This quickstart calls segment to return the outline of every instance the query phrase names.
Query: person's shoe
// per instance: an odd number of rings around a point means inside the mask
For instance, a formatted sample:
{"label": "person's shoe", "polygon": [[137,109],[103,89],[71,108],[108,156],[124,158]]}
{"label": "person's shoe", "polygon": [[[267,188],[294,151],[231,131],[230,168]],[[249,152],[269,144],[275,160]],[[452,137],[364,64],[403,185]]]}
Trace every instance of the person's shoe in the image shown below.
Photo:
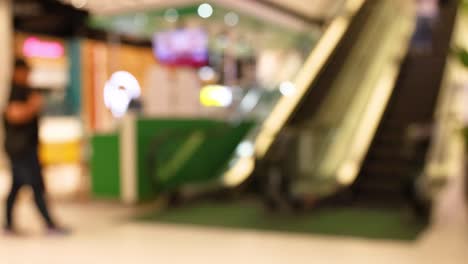
{"label": "person's shoe", "polygon": [[67,236],[71,234],[71,230],[61,227],[49,227],[47,230],[47,235],[54,236]]}

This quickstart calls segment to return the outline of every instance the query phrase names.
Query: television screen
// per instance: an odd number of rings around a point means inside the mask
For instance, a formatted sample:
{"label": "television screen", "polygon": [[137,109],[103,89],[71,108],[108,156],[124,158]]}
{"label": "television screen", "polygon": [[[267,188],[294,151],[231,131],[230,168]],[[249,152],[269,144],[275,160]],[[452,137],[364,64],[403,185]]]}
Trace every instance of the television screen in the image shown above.
{"label": "television screen", "polygon": [[162,65],[163,64],[173,66],[178,66],[201,67],[208,64],[208,36],[206,32],[198,27],[193,29],[182,29],[171,31],[156,33],[153,40],[154,52],[156,57]]}

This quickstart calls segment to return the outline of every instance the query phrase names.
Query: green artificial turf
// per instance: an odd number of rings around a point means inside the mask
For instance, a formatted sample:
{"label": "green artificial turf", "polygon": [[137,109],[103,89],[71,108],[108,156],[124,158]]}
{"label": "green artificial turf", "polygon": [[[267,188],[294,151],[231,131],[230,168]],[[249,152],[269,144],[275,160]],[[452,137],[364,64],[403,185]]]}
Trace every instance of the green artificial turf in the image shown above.
{"label": "green artificial turf", "polygon": [[360,237],[374,239],[397,240],[414,240],[423,229],[425,225],[412,220],[404,210],[376,209],[338,208],[321,209],[314,212],[299,214],[272,213],[267,211],[258,203],[242,201],[243,202],[202,202],[177,208],[168,209],[141,217],[139,220],[146,221],[190,225],[257,230],[326,235]]}

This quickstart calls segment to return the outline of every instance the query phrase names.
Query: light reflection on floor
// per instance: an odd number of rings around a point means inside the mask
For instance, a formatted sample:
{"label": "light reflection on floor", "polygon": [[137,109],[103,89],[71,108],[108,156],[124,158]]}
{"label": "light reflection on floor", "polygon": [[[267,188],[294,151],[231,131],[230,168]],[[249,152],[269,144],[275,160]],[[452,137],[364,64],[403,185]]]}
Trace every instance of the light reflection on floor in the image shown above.
{"label": "light reflection on floor", "polygon": [[467,263],[468,255],[468,236],[465,206],[462,198],[461,177],[454,177],[437,203],[432,227],[418,241],[408,243],[314,236],[289,235],[273,233],[229,230],[135,223],[129,220],[135,214],[152,208],[127,208],[116,204],[92,202],[86,203],[64,203],[54,206],[54,211],[60,220],[74,229],[74,235],[64,238],[43,237],[40,223],[35,210],[27,195],[23,195],[17,213],[18,226],[23,230],[28,230],[28,236],[20,238],[8,238],[0,235],[0,263],[14,264],[21,263],[51,264],[56,263],[191,263],[326,263],[437,263],[459,264]]}
{"label": "light reflection on floor", "polygon": [[54,207],[55,211],[62,221],[74,228],[74,234],[66,238],[52,238],[43,236],[36,212],[28,200],[23,199],[21,207],[17,211],[19,227],[29,232],[29,237],[15,238],[0,237],[0,258],[3,263],[13,264],[20,263],[83,263],[455,263],[466,263],[468,244],[468,234],[461,216],[453,216],[450,221],[437,224],[417,241],[413,243],[406,243],[337,238],[314,236],[288,235],[262,232],[234,231],[215,229],[133,223],[128,221],[129,217],[135,214],[135,209],[121,207],[116,205],[95,203],[85,204],[64,204]]}

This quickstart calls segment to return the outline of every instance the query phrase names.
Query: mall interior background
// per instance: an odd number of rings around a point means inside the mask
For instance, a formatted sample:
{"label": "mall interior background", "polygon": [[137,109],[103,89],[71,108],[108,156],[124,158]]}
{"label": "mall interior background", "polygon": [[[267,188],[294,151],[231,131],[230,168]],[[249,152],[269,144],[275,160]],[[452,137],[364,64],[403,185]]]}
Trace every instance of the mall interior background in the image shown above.
{"label": "mall interior background", "polygon": [[[50,200],[72,207],[80,203],[139,210],[149,204],[152,209],[126,217],[130,223],[175,224],[306,234],[322,234],[399,241],[420,241],[439,216],[431,216],[440,201],[439,197],[454,181],[461,186],[466,173],[465,143],[468,120],[468,1],[447,0],[439,10],[436,1],[422,0],[419,6],[407,0],[352,0],[288,1],[272,0],[250,1],[219,0],[206,2],[185,0],[161,1],[47,0],[0,0],[0,85],[0,107],[4,107],[10,83],[11,63],[14,56],[25,58],[32,67],[31,85],[46,92],[47,104],[40,125],[40,154]],[[129,71],[141,85],[141,97],[133,101],[125,116],[116,116],[106,107],[103,89],[115,71]],[[10,186],[9,167],[5,155],[0,155],[0,197],[5,198]],[[427,20],[436,24],[434,31],[439,37],[431,47],[415,35]],[[404,151],[407,138],[426,139],[431,132],[430,141],[409,158]],[[415,202],[408,190],[406,173],[419,193],[416,213],[408,209]],[[415,88],[413,94],[400,90],[412,84],[427,84],[427,94]],[[398,117],[388,113],[406,102]],[[361,176],[377,175],[373,181]],[[326,209],[314,211],[319,205]],[[376,160],[387,163],[374,165]]]}
{"label": "mall interior background", "polygon": [[[81,188],[91,188],[82,180],[83,162],[89,161],[89,140],[96,134],[106,134],[115,132],[119,121],[112,116],[104,105],[101,91],[109,75],[116,70],[126,70],[134,74],[141,83],[143,91],[141,112],[145,117],[162,118],[207,118],[224,120],[236,117],[235,109],[203,106],[200,102],[199,89],[203,86],[215,82],[214,78],[232,86],[239,86],[235,100],[239,100],[255,85],[263,86],[260,91],[277,96],[275,88],[280,82],[292,79],[320,34],[320,26],[283,15],[278,26],[269,25],[271,21],[278,20],[279,11],[265,12],[264,18],[255,18],[253,11],[247,11],[245,15],[229,12],[228,8],[247,10],[244,4],[227,3],[226,8],[216,6],[216,19],[205,21],[197,15],[197,3],[178,3],[179,9],[157,8],[149,12],[124,12],[102,11],[99,2],[90,2],[87,8],[92,10],[92,15],[80,24],[88,23],[85,34],[67,31],[79,31],[80,22],[69,23],[71,28],[61,27],[50,23],[50,30],[23,19],[36,7],[28,1],[4,2],[4,20],[11,20],[11,9],[15,17],[16,29],[12,32],[8,23],[3,23],[6,40],[11,39],[13,44],[1,50],[9,55],[1,57],[7,61],[13,54],[26,58],[33,68],[32,85],[52,89],[48,96],[46,115],[41,124],[42,157],[46,165],[46,175],[65,174],[69,176],[50,176],[51,193],[74,194]],[[210,62],[221,72],[230,59],[231,74],[225,69],[226,76],[213,76],[212,68],[205,68],[203,72],[197,68],[164,66],[157,62],[151,43],[155,31],[166,31],[178,26],[184,22],[188,27],[196,28],[203,24],[208,30],[210,46]],[[328,4],[323,3],[317,7],[324,19],[333,15],[339,7],[338,3]],[[49,47],[55,50],[50,54],[43,55],[36,52]],[[2,194],[7,190],[7,177],[3,175]],[[34,50],[31,54],[24,54],[27,49]],[[255,100],[257,92],[253,89],[252,96]],[[3,167],[3,174],[7,173],[6,163]],[[5,70],[5,83],[9,75]],[[227,54],[233,58],[223,58]],[[263,83],[256,84],[257,79]],[[222,46],[228,43],[231,47]]]}

